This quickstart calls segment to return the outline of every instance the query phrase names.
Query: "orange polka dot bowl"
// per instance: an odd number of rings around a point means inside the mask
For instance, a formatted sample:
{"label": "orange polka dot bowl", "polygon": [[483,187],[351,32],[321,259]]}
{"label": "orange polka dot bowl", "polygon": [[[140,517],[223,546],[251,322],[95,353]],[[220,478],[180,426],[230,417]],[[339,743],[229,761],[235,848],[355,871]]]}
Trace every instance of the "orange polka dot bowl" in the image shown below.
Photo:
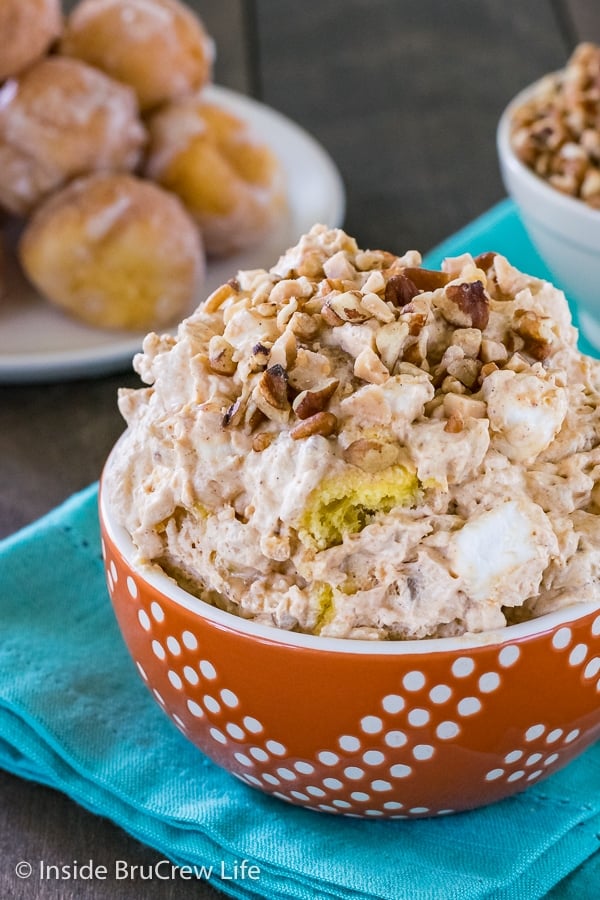
{"label": "orange polka dot bowl", "polygon": [[129,535],[113,521],[101,494],[100,514],[107,581],[118,623],[140,675],[158,704],[187,738],[220,766],[245,783],[288,802],[326,813],[372,818],[412,818],[437,816],[485,805],[526,789],[567,764],[600,736],[600,608],[588,602],[498,631],[460,637],[398,642],[336,639],[288,632],[243,619],[210,606],[180,588],[156,567],[139,566]]}

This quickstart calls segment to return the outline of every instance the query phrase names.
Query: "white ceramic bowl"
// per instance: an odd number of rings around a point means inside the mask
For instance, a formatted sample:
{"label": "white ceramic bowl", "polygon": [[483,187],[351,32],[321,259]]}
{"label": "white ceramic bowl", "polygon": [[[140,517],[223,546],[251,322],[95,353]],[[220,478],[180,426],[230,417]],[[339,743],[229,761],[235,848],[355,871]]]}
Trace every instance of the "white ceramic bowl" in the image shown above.
{"label": "white ceramic bowl", "polygon": [[564,291],[571,304],[576,305],[579,327],[591,344],[600,350],[600,210],[593,209],[582,201],[562,193],[523,164],[512,148],[510,137],[510,126],[514,111],[531,97],[540,82],[536,82],[523,90],[508,104],[500,119],[497,131],[497,147],[502,177],[507,191],[518,206],[525,228],[554,278],[556,285]]}

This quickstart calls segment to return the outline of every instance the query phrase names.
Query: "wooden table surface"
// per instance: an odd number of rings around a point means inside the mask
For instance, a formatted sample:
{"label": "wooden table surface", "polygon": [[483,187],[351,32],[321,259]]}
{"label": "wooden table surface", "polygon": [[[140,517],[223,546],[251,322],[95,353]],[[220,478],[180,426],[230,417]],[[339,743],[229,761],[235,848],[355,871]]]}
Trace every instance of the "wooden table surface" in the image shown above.
{"label": "wooden table surface", "polygon": [[[217,82],[254,95],[302,125],[324,145],[340,168],[347,192],[346,229],[365,247],[402,251],[413,247],[423,252],[504,197],[495,154],[495,127],[501,110],[516,91],[545,72],[562,66],[578,39],[600,41],[600,9],[592,0],[429,0],[314,0],[295,4],[272,0],[197,0],[193,2],[218,44]],[[14,532],[98,477],[103,461],[123,426],[115,401],[117,386],[139,384],[128,369],[108,377],[47,384],[0,386],[0,536]],[[0,900],[27,898],[145,898],[221,897],[213,883],[117,880],[62,882],[17,879],[14,869],[19,860],[57,864],[91,859],[114,870],[115,860],[125,860],[131,865],[152,865],[162,857],[135,841],[111,823],[88,813],[57,792],[0,772]]]}

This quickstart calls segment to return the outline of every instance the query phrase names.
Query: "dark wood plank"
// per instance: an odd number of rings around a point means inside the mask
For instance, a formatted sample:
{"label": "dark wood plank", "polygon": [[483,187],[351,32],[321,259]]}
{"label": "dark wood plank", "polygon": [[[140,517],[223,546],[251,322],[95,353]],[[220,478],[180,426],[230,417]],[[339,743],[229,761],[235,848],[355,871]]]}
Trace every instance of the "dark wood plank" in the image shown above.
{"label": "dark wood plank", "polygon": [[[212,886],[213,882],[187,880],[178,875],[164,880],[157,875],[172,874],[165,863],[154,869],[165,857],[138,842],[107,820],[93,815],[51,789],[26,782],[0,771],[0,794],[2,801],[0,816],[0,897],[4,900],[30,900],[35,897],[50,900],[116,900],[121,897],[162,900],[217,900],[224,895]],[[57,879],[52,871],[40,867],[69,865],[73,873],[75,860],[81,866],[92,860],[94,866],[105,866],[106,878],[86,878]],[[14,870],[19,862],[31,863],[33,870],[29,878],[18,878]]]}
{"label": "dark wood plank", "polygon": [[495,150],[495,127],[502,108],[519,88],[564,62],[566,47],[549,0],[505,0],[458,0],[452,3],[424,0],[418,3],[348,0],[341,7],[337,0],[323,0],[311,6],[283,4],[276,0],[257,0],[259,45],[265,101],[298,121],[315,134],[337,161],[348,188],[347,228],[364,245],[396,250],[427,249],[503,197]]}
{"label": "dark wood plank", "polygon": [[564,9],[564,13],[571,25],[573,37],[579,41],[591,41],[600,44],[600,5],[594,0],[557,0]]}

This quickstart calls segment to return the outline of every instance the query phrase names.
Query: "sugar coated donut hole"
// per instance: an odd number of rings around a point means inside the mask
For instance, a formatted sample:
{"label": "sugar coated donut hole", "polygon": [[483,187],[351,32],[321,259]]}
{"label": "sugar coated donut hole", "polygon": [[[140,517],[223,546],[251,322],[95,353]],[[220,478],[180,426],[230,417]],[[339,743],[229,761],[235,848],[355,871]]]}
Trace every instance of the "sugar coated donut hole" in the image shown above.
{"label": "sugar coated donut hole", "polygon": [[59,36],[62,28],[61,0],[0,0],[0,31],[1,41],[0,64],[0,81],[18,73],[42,56]]}
{"label": "sugar coated donut hole", "polygon": [[97,173],[76,180],[43,203],[27,224],[19,244],[19,256],[26,276],[47,299],[75,317],[92,326],[144,331],[172,324],[192,309],[205,271],[203,249],[197,228],[177,198],[156,185],[132,175],[119,173]]}
{"label": "sugar coated donut hole", "polygon": [[208,255],[224,256],[248,247],[264,238],[285,209],[284,177],[279,161],[269,147],[253,136],[245,122],[225,109],[200,97],[191,97],[166,106],[147,120],[150,138],[146,160],[145,173],[179,196],[200,227]]}
{"label": "sugar coated donut hole", "polygon": [[198,17],[179,0],[81,0],[67,19],[60,49],[62,54],[79,58],[103,70],[115,78],[132,86],[136,92],[141,109],[145,111],[176,97],[187,94],[203,87],[210,80],[214,55],[214,44]]}
{"label": "sugar coated donut hole", "polygon": [[71,178],[97,170],[132,170],[138,163],[147,135],[139,117],[136,99],[132,89],[115,81],[102,72],[78,60],[50,56],[36,63],[18,77],[8,80],[0,90],[0,206],[17,215],[26,215],[48,194],[60,187]]}

